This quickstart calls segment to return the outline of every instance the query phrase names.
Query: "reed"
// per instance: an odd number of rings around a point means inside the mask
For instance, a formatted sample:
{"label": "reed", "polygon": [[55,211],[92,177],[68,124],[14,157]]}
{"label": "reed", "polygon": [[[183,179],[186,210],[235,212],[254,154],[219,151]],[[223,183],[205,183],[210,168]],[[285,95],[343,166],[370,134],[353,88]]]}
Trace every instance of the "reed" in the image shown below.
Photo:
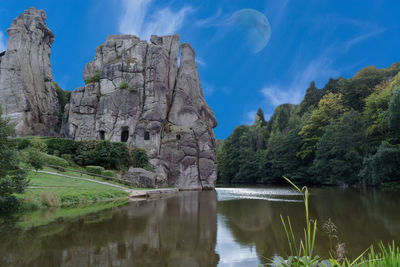
{"label": "reed", "polygon": [[[315,244],[317,229],[317,220],[311,220],[309,216],[309,192],[307,187],[300,188],[293,183],[289,178],[282,177],[287,181],[299,192],[302,194],[305,207],[305,215],[306,225],[303,230],[304,234],[303,238],[297,239],[293,231],[292,225],[289,215],[285,221],[282,215],[280,216],[289,246],[290,256],[285,259],[279,256],[270,261],[269,265],[283,267],[301,266],[314,267],[388,267],[400,267],[400,251],[399,247],[395,245],[394,241],[386,246],[381,242],[379,242],[378,250],[375,250],[372,245],[357,257],[353,260],[341,257],[338,259],[333,258],[332,253],[330,259],[322,259],[317,255],[315,255]],[[332,251],[332,243],[330,246]]]}

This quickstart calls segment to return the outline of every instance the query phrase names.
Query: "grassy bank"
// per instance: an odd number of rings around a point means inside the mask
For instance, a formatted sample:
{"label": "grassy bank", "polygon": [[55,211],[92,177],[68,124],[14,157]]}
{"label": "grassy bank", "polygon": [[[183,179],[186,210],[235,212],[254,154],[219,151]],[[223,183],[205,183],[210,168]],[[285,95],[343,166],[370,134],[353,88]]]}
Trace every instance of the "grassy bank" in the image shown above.
{"label": "grassy bank", "polygon": [[63,177],[44,173],[37,173],[33,171],[29,171],[28,176],[30,180],[29,186],[26,190],[24,194],[19,194],[18,197],[23,198],[24,202],[23,209],[28,210],[38,209],[52,207],[65,207],[108,201],[113,201],[125,198],[129,194],[121,189],[93,182],[72,178]]}

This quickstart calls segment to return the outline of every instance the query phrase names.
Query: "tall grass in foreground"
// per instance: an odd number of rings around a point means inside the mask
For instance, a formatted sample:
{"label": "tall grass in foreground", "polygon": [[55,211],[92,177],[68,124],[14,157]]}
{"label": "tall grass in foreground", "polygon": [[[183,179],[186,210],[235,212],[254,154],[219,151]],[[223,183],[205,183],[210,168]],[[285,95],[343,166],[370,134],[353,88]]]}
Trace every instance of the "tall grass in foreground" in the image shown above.
{"label": "tall grass in foreground", "polygon": [[311,220],[309,217],[309,200],[308,202],[309,195],[308,188],[304,187],[301,189],[293,183],[290,179],[283,177],[285,179],[298,191],[302,194],[305,206],[306,226],[304,229],[304,239],[297,240],[294,234],[291,222],[289,215],[286,221],[281,214],[281,220],[285,231],[289,246],[291,256],[286,259],[279,257],[274,258],[269,265],[283,267],[299,266],[316,267],[351,267],[355,266],[366,267],[400,267],[400,251],[399,247],[395,245],[394,241],[386,247],[381,241],[377,252],[372,245],[360,255],[352,261],[346,258],[342,259],[336,259],[331,255],[331,259],[322,259],[314,253],[317,228],[317,220]]}

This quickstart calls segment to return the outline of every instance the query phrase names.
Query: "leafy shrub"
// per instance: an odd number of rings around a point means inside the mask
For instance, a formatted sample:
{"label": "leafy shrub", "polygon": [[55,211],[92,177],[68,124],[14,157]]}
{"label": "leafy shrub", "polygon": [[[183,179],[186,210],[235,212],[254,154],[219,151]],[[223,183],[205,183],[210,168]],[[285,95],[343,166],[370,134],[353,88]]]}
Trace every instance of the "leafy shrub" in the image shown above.
{"label": "leafy shrub", "polygon": [[30,139],[24,138],[16,138],[14,139],[16,143],[16,145],[18,150],[22,150],[30,146],[31,144]]}
{"label": "leafy shrub", "polygon": [[58,150],[60,155],[71,155],[67,158],[61,157],[67,160],[71,164],[76,164],[80,166],[91,165],[100,166],[111,169],[119,169],[131,166],[145,168],[148,164],[149,158],[144,150],[132,147],[129,148],[126,143],[118,142],[111,142],[106,140],[98,141],[94,140],[88,141],[75,141],[70,139],[54,138],[49,138],[45,140],[47,145],[47,149],[50,154],[55,154]]}
{"label": "leafy shrub", "polygon": [[128,149],[125,143],[121,143],[106,141],[95,142],[95,145],[93,149],[88,149],[85,153],[85,158],[86,164],[93,165],[103,166],[105,168],[113,168],[118,169],[124,166],[129,166],[130,160]]}
{"label": "leafy shrub", "polygon": [[103,167],[99,166],[95,166],[87,165],[85,169],[87,173],[102,175],[102,172],[106,170]]}
{"label": "leafy shrub", "polygon": [[135,87],[131,86],[129,86],[128,89],[130,92],[137,92],[137,89]]}
{"label": "leafy shrub", "polygon": [[114,172],[111,170],[105,170],[101,172],[101,175],[104,176],[110,177],[110,181],[113,177],[114,179]]}
{"label": "leafy shrub", "polygon": [[93,75],[85,80],[85,84],[88,84],[94,82],[99,82],[100,80],[100,74],[99,72],[95,72]]}
{"label": "leafy shrub", "polygon": [[60,156],[60,152],[58,150],[54,150],[53,153],[53,155],[59,157]]}
{"label": "leafy shrub", "polygon": [[65,160],[71,165],[76,165],[72,157],[72,155],[68,154],[62,154],[60,157]]}
{"label": "leafy shrub", "polygon": [[360,172],[359,175],[366,184],[371,185],[378,185],[383,182],[389,182],[399,180],[400,171],[398,167],[400,163],[400,150],[395,146],[391,145],[386,142],[382,142],[378,148],[375,154],[365,157],[363,163],[363,167]]}
{"label": "leafy shrub", "polygon": [[131,151],[132,161],[132,166],[134,167],[141,168],[145,168],[148,164],[149,157],[147,155],[146,151],[142,149],[136,148]]}
{"label": "leafy shrub", "polygon": [[28,147],[25,152],[23,156],[24,156],[26,163],[33,167],[37,172],[40,169],[42,169],[46,162],[45,161],[45,154],[38,149],[34,147]]}
{"label": "leafy shrub", "polygon": [[75,141],[70,139],[56,138],[50,138],[45,140],[46,143],[48,148],[48,153],[53,154],[54,154],[54,150],[58,150],[60,154],[69,154],[73,155],[75,152],[77,148],[80,143],[79,141]]}
{"label": "leafy shrub", "polygon": [[123,81],[119,84],[119,89],[127,89],[128,88],[128,84],[125,80]]}
{"label": "leafy shrub", "polygon": [[47,153],[47,145],[43,140],[38,137],[35,137],[30,140],[30,146],[42,152]]}
{"label": "leafy shrub", "polygon": [[44,160],[46,164],[51,165],[63,167],[68,167],[69,165],[69,164],[65,159],[55,156],[47,154],[43,154],[44,156]]}

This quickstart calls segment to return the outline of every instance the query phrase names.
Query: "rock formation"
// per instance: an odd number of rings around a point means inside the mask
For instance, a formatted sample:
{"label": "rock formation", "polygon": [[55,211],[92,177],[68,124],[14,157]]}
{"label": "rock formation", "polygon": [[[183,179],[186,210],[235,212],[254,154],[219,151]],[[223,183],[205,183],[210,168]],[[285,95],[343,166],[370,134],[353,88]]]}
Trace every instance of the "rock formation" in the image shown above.
{"label": "rock formation", "polygon": [[16,126],[16,135],[20,136],[33,134],[48,135],[54,132],[58,117],[58,101],[56,93],[52,83],[52,74],[50,60],[51,46],[54,40],[54,35],[45,23],[46,15],[43,10],[37,10],[32,7],[13,20],[12,24],[7,31],[9,38],[7,50],[1,60],[0,67],[0,105],[3,111],[3,116],[8,117]]}
{"label": "rock formation", "polygon": [[[150,44],[132,35],[110,35],[105,43],[96,48],[95,58],[85,66],[83,75],[86,85],[72,92],[71,101],[67,108],[67,122],[63,130],[65,136],[77,140],[102,139],[126,142],[146,150],[150,158],[150,163],[158,174],[168,179],[168,183],[183,189],[213,189],[217,178],[215,137],[213,131],[217,124],[214,114],[205,102],[195,61],[195,54],[189,43],[180,44],[179,35],[163,36],[151,36]],[[179,52],[181,53],[179,67],[178,62]]]}

